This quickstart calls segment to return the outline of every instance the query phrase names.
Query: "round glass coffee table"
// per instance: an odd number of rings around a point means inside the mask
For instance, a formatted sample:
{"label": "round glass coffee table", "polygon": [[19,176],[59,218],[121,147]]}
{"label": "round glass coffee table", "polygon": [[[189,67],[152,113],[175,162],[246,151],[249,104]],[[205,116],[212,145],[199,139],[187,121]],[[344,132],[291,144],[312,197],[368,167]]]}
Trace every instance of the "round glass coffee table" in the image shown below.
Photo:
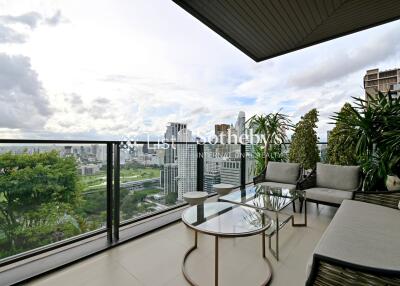
{"label": "round glass coffee table", "polygon": [[272,275],[272,269],[270,264],[265,255],[265,232],[271,225],[272,221],[270,217],[266,215],[263,211],[248,207],[226,202],[212,202],[190,207],[182,213],[182,220],[185,225],[195,231],[195,237],[194,246],[189,249],[186,253],[183,260],[182,267],[183,274],[186,280],[192,285],[197,285],[189,276],[185,268],[186,261],[189,256],[197,247],[198,241],[197,237],[199,232],[215,237],[215,285],[218,285],[218,241],[219,237],[243,237],[261,234],[262,256],[265,260],[268,268],[266,272],[268,275],[262,285],[267,285],[271,279]]}

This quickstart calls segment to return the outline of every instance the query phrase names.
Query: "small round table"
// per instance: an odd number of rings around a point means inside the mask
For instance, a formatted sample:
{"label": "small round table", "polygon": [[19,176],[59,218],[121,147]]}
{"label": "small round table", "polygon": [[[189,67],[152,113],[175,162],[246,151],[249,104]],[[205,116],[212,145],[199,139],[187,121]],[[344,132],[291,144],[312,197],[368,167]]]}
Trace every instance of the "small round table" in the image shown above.
{"label": "small round table", "polygon": [[223,196],[229,194],[234,188],[234,186],[230,184],[222,183],[218,184],[214,184],[213,186],[213,190],[217,192],[219,196]]}
{"label": "small round table", "polygon": [[208,196],[208,193],[206,192],[200,192],[194,191],[196,192],[188,192],[183,194],[183,199],[189,204],[193,206],[194,205],[198,205],[204,203]]}
{"label": "small round table", "polygon": [[212,202],[190,207],[182,213],[182,220],[185,225],[195,231],[195,235],[194,246],[187,251],[184,257],[182,265],[182,271],[185,278],[191,285],[198,285],[190,277],[186,271],[185,265],[188,257],[197,247],[198,241],[198,232],[210,235],[215,237],[215,285],[218,286],[218,256],[219,258],[218,241],[219,237],[243,237],[261,234],[262,250],[262,256],[267,263],[266,279],[262,285],[267,285],[272,277],[272,269],[270,264],[265,255],[265,232],[271,225],[272,221],[270,217],[266,215],[263,211],[248,207],[226,202]]}

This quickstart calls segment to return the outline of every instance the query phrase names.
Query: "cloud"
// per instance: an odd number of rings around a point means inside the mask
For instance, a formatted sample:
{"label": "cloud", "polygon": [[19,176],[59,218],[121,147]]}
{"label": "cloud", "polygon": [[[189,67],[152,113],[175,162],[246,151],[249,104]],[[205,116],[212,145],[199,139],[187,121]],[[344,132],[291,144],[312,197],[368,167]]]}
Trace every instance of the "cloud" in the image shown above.
{"label": "cloud", "polygon": [[21,24],[29,26],[32,29],[36,28],[38,24],[42,19],[42,15],[34,11],[16,16],[10,15],[6,15],[0,16],[0,20],[7,23],[12,24]]}
{"label": "cloud", "polygon": [[36,72],[32,69],[29,58],[24,56],[19,55],[11,56],[0,52],[0,128],[25,129],[42,129],[48,118],[53,114],[49,106],[49,102]]}
{"label": "cloud", "polygon": [[62,16],[64,15],[61,14],[61,10],[57,10],[54,15],[45,19],[45,23],[48,25],[53,26],[57,26],[58,24],[68,22],[68,20]]}
{"label": "cloud", "polygon": [[389,29],[377,37],[366,42],[355,50],[349,49],[342,49],[330,55],[325,55],[316,65],[307,67],[308,68],[300,73],[297,73],[288,79],[289,84],[296,87],[303,88],[319,86],[331,81],[337,80],[361,69],[367,68],[397,54],[400,46],[400,33],[398,33],[398,27],[395,29]]}
{"label": "cloud", "polygon": [[23,43],[25,42],[27,38],[26,36],[22,34],[17,32],[11,28],[7,26],[0,24],[0,44],[3,43]]}

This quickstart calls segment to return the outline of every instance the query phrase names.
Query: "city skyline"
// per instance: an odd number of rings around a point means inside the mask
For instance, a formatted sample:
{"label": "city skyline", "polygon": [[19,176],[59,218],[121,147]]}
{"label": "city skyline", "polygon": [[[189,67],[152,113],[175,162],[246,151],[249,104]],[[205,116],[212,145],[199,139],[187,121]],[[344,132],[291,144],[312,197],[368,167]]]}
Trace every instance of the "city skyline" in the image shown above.
{"label": "city skyline", "polygon": [[[147,135],[161,137],[168,122],[186,122],[195,136],[214,134],[214,125],[220,123],[233,124],[237,113],[242,110],[249,116],[258,113],[267,113],[280,110],[290,115],[294,123],[309,109],[316,107],[321,112],[318,133],[321,141],[325,141],[327,130],[331,129],[329,117],[353,96],[364,96],[363,77],[366,70],[378,67],[382,70],[400,66],[400,50],[399,21],[374,28],[256,64],[173,3],[160,1],[142,1],[114,3],[110,1],[87,1],[81,3],[60,0],[56,1],[0,1],[0,96],[2,103],[0,110],[0,134],[1,138],[54,139],[121,139],[126,136],[145,139]],[[157,5],[161,8],[154,12],[153,5]],[[95,6],[96,13],[91,13]]]}

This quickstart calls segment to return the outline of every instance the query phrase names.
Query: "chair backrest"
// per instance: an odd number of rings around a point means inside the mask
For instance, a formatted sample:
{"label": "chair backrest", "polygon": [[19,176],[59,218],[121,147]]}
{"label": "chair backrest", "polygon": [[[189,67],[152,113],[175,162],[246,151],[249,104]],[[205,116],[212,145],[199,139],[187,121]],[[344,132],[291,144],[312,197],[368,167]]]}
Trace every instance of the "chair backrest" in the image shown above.
{"label": "chair backrest", "polygon": [[342,190],[350,191],[354,190],[359,186],[360,174],[360,166],[343,166],[327,164],[317,163],[316,174],[316,183],[317,187],[328,188]]}
{"label": "chair backrest", "polygon": [[268,162],[266,173],[266,178],[265,176],[266,181],[276,182],[283,183],[292,184],[296,184],[297,181],[299,177],[300,171],[300,164],[296,163],[276,162]]}

